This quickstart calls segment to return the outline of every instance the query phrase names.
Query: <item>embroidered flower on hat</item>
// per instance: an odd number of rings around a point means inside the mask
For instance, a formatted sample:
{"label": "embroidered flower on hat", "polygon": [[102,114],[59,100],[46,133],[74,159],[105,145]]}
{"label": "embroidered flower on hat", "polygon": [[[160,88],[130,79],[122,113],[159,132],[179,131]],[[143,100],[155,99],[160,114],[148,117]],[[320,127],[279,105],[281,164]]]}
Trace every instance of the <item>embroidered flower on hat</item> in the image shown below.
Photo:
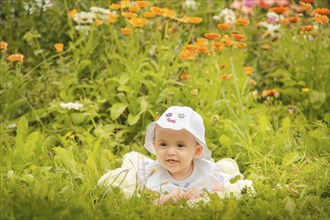
{"label": "embroidered flower on hat", "polygon": [[168,113],[167,112],[166,117],[170,117],[174,114],[171,113]]}
{"label": "embroidered flower on hat", "polygon": [[183,113],[179,113],[178,116],[180,118],[184,118],[185,116],[185,114]]}

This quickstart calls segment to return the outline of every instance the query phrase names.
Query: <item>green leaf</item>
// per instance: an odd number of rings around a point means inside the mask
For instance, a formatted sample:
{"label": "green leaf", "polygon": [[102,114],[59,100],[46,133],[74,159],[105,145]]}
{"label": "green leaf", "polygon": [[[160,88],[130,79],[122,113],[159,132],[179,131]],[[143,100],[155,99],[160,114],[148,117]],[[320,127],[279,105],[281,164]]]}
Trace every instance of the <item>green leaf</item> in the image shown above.
{"label": "green leaf", "polygon": [[57,160],[70,170],[71,172],[75,174],[77,173],[76,162],[74,158],[73,152],[67,149],[65,149],[60,147],[56,147],[52,149],[55,151],[57,158]]}
{"label": "green leaf", "polygon": [[297,152],[293,152],[293,153],[286,154],[282,160],[282,165],[286,166],[290,165],[295,162],[299,160],[301,157]]}
{"label": "green leaf", "polygon": [[130,113],[128,116],[128,120],[127,121],[129,125],[135,125],[138,121],[140,118],[140,114],[136,115],[135,116]]}
{"label": "green leaf", "polygon": [[231,145],[231,141],[229,137],[227,137],[224,133],[219,139],[220,144],[226,147],[229,147]]}
{"label": "green leaf", "polygon": [[110,110],[111,114],[111,119],[114,120],[115,120],[124,112],[128,105],[124,103],[117,103],[113,105]]}
{"label": "green leaf", "polygon": [[295,210],[296,206],[296,204],[294,200],[288,196],[286,196],[284,200],[285,204],[285,209],[291,214],[293,214]]}
{"label": "green leaf", "polygon": [[21,146],[25,141],[26,136],[28,131],[28,122],[25,117],[21,117],[19,121],[18,120],[17,130],[17,134],[15,139],[16,143],[16,145]]}
{"label": "green leaf", "polygon": [[309,98],[312,105],[315,109],[317,109],[321,108],[321,107],[325,101],[326,99],[326,94],[325,92],[321,92],[314,90],[312,90],[309,94]]}
{"label": "green leaf", "polygon": [[93,63],[89,60],[83,60],[79,63],[78,67],[79,71],[85,70],[84,69],[88,66],[92,64]]}

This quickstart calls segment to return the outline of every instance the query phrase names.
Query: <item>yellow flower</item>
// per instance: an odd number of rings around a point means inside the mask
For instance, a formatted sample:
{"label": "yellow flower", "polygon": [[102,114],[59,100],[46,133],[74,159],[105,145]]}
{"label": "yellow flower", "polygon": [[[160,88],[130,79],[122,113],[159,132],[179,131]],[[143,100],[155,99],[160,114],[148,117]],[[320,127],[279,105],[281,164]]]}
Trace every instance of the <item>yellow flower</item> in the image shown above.
{"label": "yellow flower", "polygon": [[148,1],[138,1],[134,2],[137,3],[135,4],[142,8],[146,7],[150,5],[150,2]]}
{"label": "yellow flower", "polygon": [[56,43],[54,46],[57,52],[62,52],[64,47],[64,44],[62,43]]}
{"label": "yellow flower", "polygon": [[115,4],[113,3],[108,7],[112,10],[116,10],[121,8],[121,5],[119,4]]}
{"label": "yellow flower", "polygon": [[146,24],[148,20],[144,18],[133,18],[129,20],[129,23],[133,25],[135,27],[142,27]]}
{"label": "yellow flower", "polygon": [[23,63],[24,59],[24,55],[20,54],[13,54],[9,56],[8,59],[10,62],[15,62],[15,61]]}
{"label": "yellow flower", "polygon": [[329,23],[329,18],[325,15],[316,14],[314,17],[315,22],[322,24],[326,24]]}
{"label": "yellow flower", "polygon": [[145,12],[144,11],[142,15],[147,18],[152,18],[156,16],[157,15],[153,12],[149,11]]}
{"label": "yellow flower", "polygon": [[205,33],[204,36],[205,37],[209,39],[213,39],[212,40],[220,38],[220,35],[216,33]]}
{"label": "yellow flower", "polygon": [[112,14],[106,14],[108,18],[108,22],[110,23],[114,23],[119,16],[120,15]]}
{"label": "yellow flower", "polygon": [[75,137],[71,132],[67,132],[69,133],[65,134],[65,138],[69,137],[70,139],[74,140],[74,136]]}
{"label": "yellow flower", "polygon": [[184,19],[187,19],[187,22],[191,24],[198,24],[202,22],[204,20],[202,18],[198,17],[187,17]]}
{"label": "yellow flower", "polygon": [[195,53],[194,55],[193,51],[185,50],[183,51],[179,54],[179,57],[184,60],[191,60],[195,59]]}
{"label": "yellow flower", "polygon": [[138,12],[141,8],[138,6],[130,6],[128,10],[131,12]]}
{"label": "yellow flower", "polygon": [[253,68],[249,66],[245,67],[244,68],[244,73],[247,75],[252,75],[253,71]]}
{"label": "yellow flower", "polygon": [[77,9],[73,9],[69,11],[67,15],[69,15],[67,16],[71,18],[78,13]]}
{"label": "yellow flower", "polygon": [[136,18],[137,16],[137,14],[132,12],[122,12],[121,15],[126,18],[130,18],[131,19],[132,18]]}
{"label": "yellow flower", "polygon": [[302,87],[302,91],[307,93],[308,92],[310,91],[309,88],[305,88],[307,87],[303,88]]}
{"label": "yellow flower", "polygon": [[1,41],[0,44],[0,49],[6,51],[7,51],[8,43],[4,41]]}

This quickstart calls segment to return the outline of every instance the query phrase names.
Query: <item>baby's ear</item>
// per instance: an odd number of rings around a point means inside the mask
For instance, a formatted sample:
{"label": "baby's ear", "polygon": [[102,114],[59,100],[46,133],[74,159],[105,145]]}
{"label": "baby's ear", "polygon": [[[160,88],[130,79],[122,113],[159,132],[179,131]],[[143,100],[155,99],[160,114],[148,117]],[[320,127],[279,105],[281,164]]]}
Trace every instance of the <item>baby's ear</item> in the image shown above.
{"label": "baby's ear", "polygon": [[199,157],[202,153],[203,149],[203,148],[199,143],[196,147],[195,154],[195,158]]}
{"label": "baby's ear", "polygon": [[152,145],[155,146],[155,140],[153,138],[152,143]]}

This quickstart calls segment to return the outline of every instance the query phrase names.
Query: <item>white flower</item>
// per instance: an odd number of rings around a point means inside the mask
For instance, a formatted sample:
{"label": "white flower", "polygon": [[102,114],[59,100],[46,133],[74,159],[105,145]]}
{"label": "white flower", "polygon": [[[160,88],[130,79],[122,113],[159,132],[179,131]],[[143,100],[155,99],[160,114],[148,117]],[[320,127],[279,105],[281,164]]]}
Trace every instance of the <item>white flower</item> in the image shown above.
{"label": "white flower", "polygon": [[267,18],[269,23],[274,23],[280,21],[282,18],[282,16],[277,14],[278,13],[272,12],[268,12],[266,15]]}
{"label": "white flower", "polygon": [[233,10],[226,8],[222,10],[219,14],[220,15],[217,15],[213,16],[213,19],[218,21],[219,20],[224,19],[224,22],[228,24],[233,24],[235,22],[236,18],[235,12]]}
{"label": "white flower", "polygon": [[75,15],[74,14],[73,20],[78,23],[81,24],[89,24],[93,23],[93,21],[95,18],[96,17],[94,13],[90,12],[82,12],[84,11],[80,12]]}
{"label": "white flower", "polygon": [[194,10],[196,10],[198,6],[198,5],[195,0],[185,0],[185,4],[187,7],[188,8]]}
{"label": "white flower", "polygon": [[77,25],[76,27],[75,25],[75,30],[81,32],[86,32],[90,31],[90,26],[86,25]]}
{"label": "white flower", "polygon": [[98,7],[91,7],[90,9],[93,14],[94,12],[95,18],[96,18],[100,19],[104,21],[107,21],[108,19],[107,13],[108,14],[116,14],[112,12],[108,9],[106,9]]}
{"label": "white flower", "polygon": [[78,110],[84,107],[84,105],[80,103],[68,102],[70,103],[60,103],[60,107],[63,109],[67,109],[71,110],[72,109]]}
{"label": "white flower", "polygon": [[235,12],[233,10],[226,8],[222,10],[219,15],[221,17],[225,17],[229,15],[229,16],[236,17],[235,14]]}

